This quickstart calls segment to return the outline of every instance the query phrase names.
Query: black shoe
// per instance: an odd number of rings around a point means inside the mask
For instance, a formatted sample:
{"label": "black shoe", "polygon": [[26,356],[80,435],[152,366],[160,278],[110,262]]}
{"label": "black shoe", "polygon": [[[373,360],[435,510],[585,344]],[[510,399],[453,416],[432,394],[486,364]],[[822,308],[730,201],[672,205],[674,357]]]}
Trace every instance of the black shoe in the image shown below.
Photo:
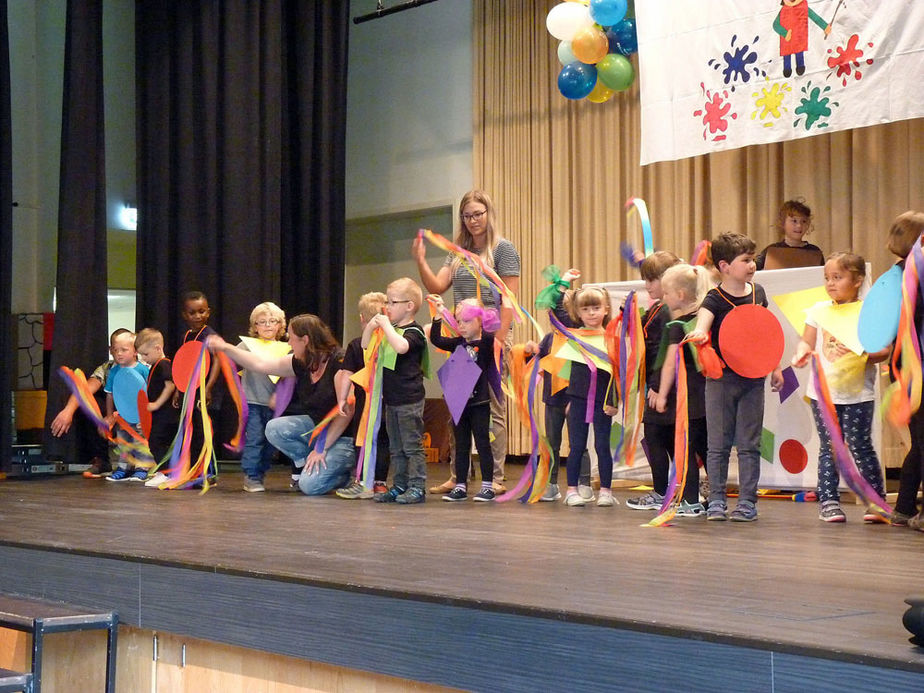
{"label": "black shoe", "polygon": [[450,492],[442,496],[442,500],[451,502],[462,501],[467,500],[467,492],[465,489],[458,487],[454,487]]}

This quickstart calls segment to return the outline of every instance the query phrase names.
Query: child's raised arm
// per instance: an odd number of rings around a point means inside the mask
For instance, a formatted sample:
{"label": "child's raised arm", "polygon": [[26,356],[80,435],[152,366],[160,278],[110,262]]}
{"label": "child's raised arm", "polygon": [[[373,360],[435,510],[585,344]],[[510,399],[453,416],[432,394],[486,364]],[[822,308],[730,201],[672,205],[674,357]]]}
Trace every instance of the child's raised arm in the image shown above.
{"label": "child's raised arm", "polygon": [[688,340],[700,345],[706,343],[709,337],[709,332],[714,319],[714,314],[706,308],[701,307],[697,313],[697,321],[695,327],[687,336]]}

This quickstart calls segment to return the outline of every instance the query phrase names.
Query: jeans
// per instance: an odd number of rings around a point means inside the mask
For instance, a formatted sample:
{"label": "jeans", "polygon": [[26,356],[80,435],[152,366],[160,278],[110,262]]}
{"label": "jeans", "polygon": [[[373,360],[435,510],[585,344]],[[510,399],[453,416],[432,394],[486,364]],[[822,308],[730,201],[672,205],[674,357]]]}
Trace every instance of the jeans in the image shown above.
{"label": "jeans", "polygon": [[[582,456],[586,453],[589,425],[585,420],[587,400],[569,396],[569,406],[567,417],[570,449],[567,461],[567,483],[569,487],[578,486]],[[612,418],[603,411],[602,404],[596,404],[593,411],[594,441],[598,461],[601,489],[609,489],[612,482],[613,461],[610,446],[610,437]]]}
{"label": "jeans", "polygon": [[[674,459],[675,439],[675,424],[662,424],[646,423],[645,428],[645,439],[647,443],[654,490],[661,495],[665,495],[669,481],[670,461]],[[691,504],[699,503],[699,466],[697,460],[698,455],[705,464],[708,454],[706,422],[703,418],[688,420],[688,469],[682,499]],[[678,476],[683,472],[678,468],[675,472]]]}
{"label": "jeans", "polygon": [[[861,475],[880,496],[884,496],[884,490],[882,470],[871,437],[872,420],[874,409],[874,401],[849,404],[835,404],[836,415],[848,448],[854,459]],[[819,437],[818,481],[817,492],[819,503],[839,500],[838,486],[840,477],[833,456],[831,442],[828,432],[821,419],[819,405],[816,400],[811,400],[812,409]]]}
{"label": "jeans", "polygon": [[270,421],[265,428],[266,439],[274,446],[290,458],[296,466],[302,469],[298,482],[299,489],[307,495],[322,495],[348,484],[350,480],[355,461],[355,447],[350,437],[343,435],[336,440],[333,445],[328,444],[325,458],[326,466],[321,465],[311,472],[307,472],[304,468],[305,461],[317,441],[309,444],[309,437],[302,434],[310,433],[316,426],[309,415],[297,415],[277,418]]}
{"label": "jeans", "polygon": [[[566,407],[546,404],[544,417],[546,434],[551,450],[550,483],[557,485],[561,454],[562,432],[566,417]],[[591,485],[590,459],[585,448],[580,465],[579,484],[586,485]]]}
{"label": "jeans", "polygon": [[394,470],[393,485],[403,490],[412,486],[424,489],[426,481],[426,456],[422,441],[424,430],[424,422],[423,415],[425,399],[418,402],[402,405],[385,405],[385,420],[391,454],[391,463]]}
{"label": "jeans", "polygon": [[267,424],[273,417],[273,410],[264,405],[248,403],[248,416],[245,431],[245,443],[241,459],[241,469],[249,479],[262,480],[271,466],[275,449],[265,438],[265,428]]}
{"label": "jeans", "polygon": [[707,379],[705,393],[708,447],[707,460],[707,473],[710,484],[709,501],[725,503],[727,495],[727,485],[729,458],[732,446],[736,447],[738,456],[739,502],[744,501],[756,504],[760,470],[760,445],[762,430],[764,406],[764,379],[745,378],[726,368],[721,379]]}

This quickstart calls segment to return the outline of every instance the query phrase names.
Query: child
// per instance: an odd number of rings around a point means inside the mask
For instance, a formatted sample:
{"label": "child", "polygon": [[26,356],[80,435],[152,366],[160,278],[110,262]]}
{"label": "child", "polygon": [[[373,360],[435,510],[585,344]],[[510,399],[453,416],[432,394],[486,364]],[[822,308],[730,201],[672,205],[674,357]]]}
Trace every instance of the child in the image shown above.
{"label": "child", "polygon": [[[705,392],[708,443],[707,472],[710,483],[710,491],[707,520],[749,522],[757,520],[757,492],[760,470],[760,449],[764,404],[764,378],[750,378],[739,375],[729,368],[725,368],[720,379],[707,379]],[[767,307],[767,299],[763,287],[751,281],[756,270],[754,258],[755,242],[739,233],[723,233],[712,241],[712,258],[722,278],[721,284],[708,292],[697,314],[696,326],[688,338],[701,345],[710,339],[720,359],[719,331],[725,318],[732,309],[740,305],[756,304]],[[732,444],[737,448],[738,458],[739,497],[736,508],[728,516],[726,503],[728,466]],[[777,392],[783,385],[782,371],[778,366],[771,374],[772,389]]]}
{"label": "child", "polygon": [[[355,395],[353,410],[354,423],[358,426],[365,404],[366,394],[363,388],[353,386],[350,377],[364,367],[364,354],[362,346],[362,337],[356,337],[347,346],[342,368],[337,374],[335,381],[338,397],[338,404],[341,414],[348,415],[348,399],[351,389]],[[344,499],[368,499],[373,497],[375,493],[383,493],[387,491],[387,481],[389,465],[389,442],[386,425],[381,422],[376,443],[376,460],[373,489],[368,489],[358,480],[354,478],[349,485],[336,491],[337,496]],[[363,332],[372,318],[384,312],[387,300],[386,295],[380,292],[370,292],[360,297],[358,305],[360,321]],[[362,441],[358,441],[357,456],[357,464]]]}
{"label": "child", "polygon": [[[276,380],[265,374],[244,368],[241,380],[248,407],[248,415],[245,432],[245,443],[241,458],[241,469],[245,476],[242,490],[253,493],[265,491],[264,478],[272,464],[275,448],[265,439],[265,425],[273,418]],[[237,345],[241,349],[263,351],[280,356],[287,351],[275,349],[286,332],[285,313],[274,302],[263,302],[252,310],[250,317],[249,337],[256,338],[255,349],[250,349],[244,341]]]}
{"label": "child", "polygon": [[[178,412],[169,404],[176,389],[172,379],[172,363],[164,354],[164,341],[162,333],[152,328],[145,328],[139,332],[135,339],[135,347],[140,360],[150,368],[147,378],[147,392],[148,402],[147,409],[151,414],[151,430],[148,442],[153,458],[157,462],[163,461],[177,433],[178,423]],[[159,475],[155,474],[147,481],[146,485],[153,481]],[[165,476],[159,483],[167,480]]]}
{"label": "child", "polygon": [[[115,448],[109,446],[105,438],[101,435],[92,422],[81,414],[77,421],[76,433],[78,440],[78,453],[82,459],[89,459],[90,467],[82,473],[85,478],[101,478],[109,473],[116,459],[109,454],[115,452]],[[56,437],[61,437],[69,431],[79,407],[78,399],[72,394],[62,409],[55,417],[50,425],[51,432]],[[97,400],[101,410],[105,410],[105,394],[102,389],[106,382],[109,372],[115,361],[110,359],[98,366],[87,379],[88,388]],[[119,328],[110,335],[109,350],[111,356],[117,336],[131,332],[124,328]]]}
{"label": "child", "polygon": [[[876,362],[885,360],[891,352],[889,348],[873,354],[856,354],[841,342],[838,335],[826,330],[824,317],[834,307],[859,302],[858,293],[865,277],[865,260],[856,254],[839,252],[829,255],[824,270],[825,288],[831,300],[817,303],[807,311],[804,332],[792,361],[793,366],[804,367],[814,352],[818,354],[845,440],[857,464],[860,473],[880,496],[884,496],[883,474],[871,438],[871,429],[875,396]],[[820,442],[817,493],[820,506],[819,519],[825,522],[844,523],[847,517],[839,505],[839,476],[832,454],[830,437],[821,417],[819,399],[813,380],[809,380],[806,395],[810,398]],[[870,511],[863,517],[866,522],[877,522],[880,516]]]}
{"label": "child", "polygon": [[[116,375],[123,369],[134,369],[145,379],[149,371],[149,367],[137,361],[137,355],[134,344],[135,340],[135,334],[127,331],[113,339],[111,351],[115,363],[109,371],[104,389],[106,393],[106,422],[112,427],[115,423],[115,409],[113,397],[113,385]],[[107,479],[114,482],[127,480],[138,481],[144,481],[147,477],[147,470],[136,467],[125,454],[121,454],[118,463],[118,467]],[[115,436],[120,443],[128,443],[131,439],[130,434],[117,426]],[[134,428],[140,435],[140,424],[135,424]]]}
{"label": "child", "polygon": [[422,290],[412,279],[405,277],[390,283],[386,290],[386,315],[379,314],[373,317],[365,327],[362,338],[363,348],[367,347],[375,330],[381,328],[385,334],[381,349],[393,349],[397,354],[393,369],[387,366],[383,369],[382,401],[385,407],[385,421],[390,444],[391,458],[395,466],[393,486],[385,492],[374,494],[374,500],[378,502],[408,504],[424,503],[425,499],[426,455],[423,446],[425,392],[423,382],[423,361],[427,347],[424,330],[414,319],[422,303]]}
{"label": "child", "polygon": [[672,431],[674,422],[674,410],[659,412],[654,408],[651,393],[657,394],[660,372],[656,367],[665,327],[671,318],[670,312],[662,302],[661,277],[668,268],[680,262],[676,255],[668,251],[657,251],[640,259],[639,271],[644,281],[648,295],[654,302],[649,306],[642,319],[645,344],[645,372],[649,390],[643,417],[645,436],[645,449],[651,471],[653,490],[639,497],[628,499],[625,504],[631,509],[643,510],[660,509],[668,484],[669,462],[673,447]]}
{"label": "child", "polygon": [[[704,515],[706,510],[699,501],[699,468],[696,458],[707,460],[707,433],[705,397],[705,376],[698,370],[690,347],[683,347],[687,329],[695,320],[702,300],[711,287],[711,281],[707,269],[686,264],[678,264],[666,269],[661,280],[664,303],[670,311],[671,321],[666,326],[666,350],[656,389],[649,390],[648,403],[660,416],[670,412],[674,420],[669,425],[657,424],[650,426],[646,421],[646,439],[665,449],[667,455],[675,459],[678,477],[681,473],[680,465],[687,463],[687,473],[680,505],[675,515],[693,517]],[[682,349],[686,373],[688,429],[688,457],[685,461],[674,458],[674,442],[676,415],[676,392],[674,388],[676,372],[676,358],[678,349]],[[662,469],[659,474],[666,479],[668,470]]]}
{"label": "child", "polygon": [[[459,337],[444,337],[441,333],[442,321],[438,314],[433,320],[430,332],[430,340],[437,348],[453,353],[461,344],[482,371],[458,421],[454,425],[456,452],[455,463],[456,481],[453,489],[443,496],[444,501],[464,501],[467,497],[467,481],[470,464],[471,441],[473,436],[478,453],[482,479],[481,488],[473,500],[479,502],[492,502],[496,496],[493,486],[494,465],[490,442],[491,413],[490,406],[490,372],[497,372],[494,354],[495,332],[484,329],[486,323],[496,329],[500,323],[494,310],[485,308],[475,299],[465,299],[456,306],[455,316],[458,323]],[[440,312],[444,308],[440,295],[431,294],[428,298]]]}
{"label": "child", "polygon": [[[579,494],[577,486],[582,456],[587,446],[589,426],[586,420],[591,374],[589,367],[582,362],[572,362],[569,383],[567,388],[568,402],[567,419],[570,449],[566,465],[568,486],[564,501],[567,506],[584,506],[590,501]],[[613,461],[609,445],[612,418],[616,413],[616,390],[612,389],[607,397],[611,376],[606,370],[598,367],[596,375],[596,386],[593,405],[593,424],[601,487],[596,505],[609,508],[615,504],[611,489]],[[598,287],[587,287],[576,290],[572,295],[570,309],[572,320],[587,330],[601,331],[609,321],[610,301],[607,291]]]}
{"label": "child", "polygon": [[[812,217],[810,208],[800,200],[787,200],[780,208],[777,221],[774,226],[777,232],[783,235],[783,240],[768,246],[757,256],[756,265],[758,270],[764,270],[768,251],[775,248],[788,249],[784,251],[788,256],[785,261],[786,268],[809,266],[820,266],[825,264],[824,256],[820,248],[804,240],[804,237],[812,231]],[[780,269],[779,265],[767,269]]]}
{"label": "child", "polygon": [[[924,470],[924,409],[918,409],[911,417],[909,424],[911,447],[903,462],[900,473],[898,494],[891,521],[895,526],[909,526],[924,531],[924,515],[917,513],[917,497]],[[924,212],[908,211],[895,218],[889,233],[888,249],[900,259],[899,266],[903,268],[907,257],[916,242],[924,233]],[[914,309],[914,325],[921,325],[924,314],[924,299],[919,296]]]}

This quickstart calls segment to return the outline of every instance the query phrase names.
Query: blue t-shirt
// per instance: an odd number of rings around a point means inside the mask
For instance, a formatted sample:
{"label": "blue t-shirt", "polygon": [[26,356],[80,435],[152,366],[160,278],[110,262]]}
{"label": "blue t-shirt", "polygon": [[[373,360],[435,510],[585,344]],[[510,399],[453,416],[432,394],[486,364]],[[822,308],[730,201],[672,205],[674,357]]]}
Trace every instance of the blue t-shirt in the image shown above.
{"label": "blue t-shirt", "polygon": [[[112,394],[112,388],[115,375],[121,370],[126,367],[114,364],[109,370],[106,382],[104,386],[104,391],[108,394]],[[149,366],[137,361],[135,365],[127,368],[136,370],[142,377],[146,381],[150,370]]]}

